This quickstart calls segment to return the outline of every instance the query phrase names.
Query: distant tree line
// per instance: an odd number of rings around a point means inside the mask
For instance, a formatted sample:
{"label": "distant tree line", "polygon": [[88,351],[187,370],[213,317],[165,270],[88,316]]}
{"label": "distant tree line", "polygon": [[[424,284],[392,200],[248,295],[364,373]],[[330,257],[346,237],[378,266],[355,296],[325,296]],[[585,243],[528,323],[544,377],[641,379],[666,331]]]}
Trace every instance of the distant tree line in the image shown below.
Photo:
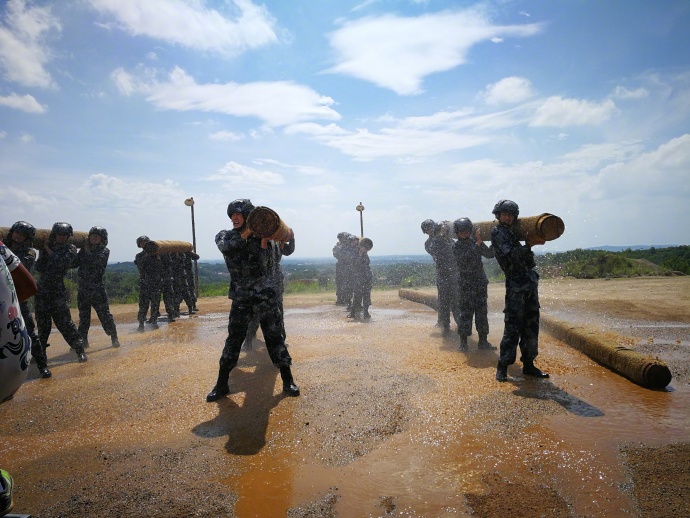
{"label": "distant tree line", "polygon": [[[690,275],[690,245],[664,248],[651,248],[643,250],[626,250],[619,252],[577,249],[566,252],[536,255],[537,268],[542,278],[570,276],[576,278],[600,278],[682,274]],[[431,262],[411,261],[397,262],[371,262],[375,289],[424,287],[435,286],[435,265]],[[331,262],[317,262],[301,263],[294,261],[283,261],[282,267],[287,277],[286,293],[335,291],[335,264]],[[112,303],[134,303],[138,302],[139,278],[134,262],[108,264],[105,277],[106,287]],[[228,295],[229,275],[224,263],[210,263],[200,262],[198,266],[199,276],[199,297]],[[495,259],[485,260],[485,269],[491,282],[502,282],[504,277]],[[71,270],[66,281],[71,297],[72,306],[76,305],[76,270]]]}

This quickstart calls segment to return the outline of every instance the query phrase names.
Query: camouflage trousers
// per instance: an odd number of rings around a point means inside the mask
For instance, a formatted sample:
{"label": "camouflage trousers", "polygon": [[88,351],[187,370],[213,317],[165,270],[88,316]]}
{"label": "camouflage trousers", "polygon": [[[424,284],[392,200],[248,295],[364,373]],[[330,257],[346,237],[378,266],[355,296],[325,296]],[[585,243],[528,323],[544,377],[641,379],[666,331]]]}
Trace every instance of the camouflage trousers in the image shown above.
{"label": "camouflage trousers", "polygon": [[114,319],[109,309],[109,303],[107,293],[104,287],[95,287],[93,288],[79,289],[77,298],[77,302],[79,313],[79,319],[78,330],[83,338],[87,337],[91,322],[91,309],[94,309],[102,326],[105,333],[109,336],[116,335],[116,327]]}
{"label": "camouflage trousers", "polygon": [[38,335],[41,342],[44,346],[47,345],[52,326],[52,322],[54,322],[58,330],[70,347],[78,352],[83,352],[83,344],[82,339],[72,318],[65,294],[43,293],[39,291],[35,298],[35,310]]}
{"label": "camouflage trousers", "polygon": [[245,339],[249,325],[255,314],[259,315],[259,321],[270,359],[278,367],[291,365],[292,361],[287,349],[284,338],[283,316],[276,298],[256,302],[244,302],[233,301],[230,310],[228,326],[228,333],[221,356],[220,364],[232,369],[237,365],[242,345]]}
{"label": "camouflage trousers", "polygon": [[458,305],[458,289],[457,278],[451,278],[449,279],[437,279],[438,303],[438,323],[444,327],[449,327],[450,323],[450,315],[452,314],[456,325],[460,326],[460,313]]}
{"label": "camouflage trousers", "polygon": [[150,306],[150,317],[154,322],[160,314],[161,290],[160,286],[140,286],[139,301],[138,320],[141,325],[145,322],[147,313]]}
{"label": "camouflage trousers", "polygon": [[487,287],[485,285],[471,285],[461,286],[459,296],[460,323],[458,327],[460,336],[471,336],[473,317],[479,337],[488,335],[489,331],[488,314]]}
{"label": "camouflage trousers", "polygon": [[515,363],[518,344],[521,351],[521,360],[523,364],[533,362],[538,355],[539,311],[538,289],[536,285],[524,291],[516,291],[509,288],[506,289],[504,316],[505,327],[500,345],[499,364],[510,365]]}
{"label": "camouflage trousers", "polygon": [[31,356],[36,359],[36,364],[39,369],[47,367],[47,358],[45,346],[41,341],[36,333],[36,325],[30,309],[28,301],[20,302],[20,308],[27,332],[31,342]]}

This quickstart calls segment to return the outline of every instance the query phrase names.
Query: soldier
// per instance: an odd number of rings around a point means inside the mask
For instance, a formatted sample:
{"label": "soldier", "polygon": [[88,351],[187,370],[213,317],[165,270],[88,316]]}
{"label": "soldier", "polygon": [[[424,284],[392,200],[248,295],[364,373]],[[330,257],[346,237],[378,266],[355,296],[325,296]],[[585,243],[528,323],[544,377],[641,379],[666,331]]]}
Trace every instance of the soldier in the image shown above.
{"label": "soldier", "polygon": [[354,261],[353,268],[353,298],[352,309],[347,318],[356,318],[359,311],[361,311],[361,318],[368,321],[371,317],[368,311],[371,303],[372,275],[368,253],[373,247],[373,243],[371,239],[367,238],[362,238],[357,249],[358,254]]}
{"label": "soldier", "polygon": [[493,214],[500,223],[493,227],[491,233],[492,246],[497,260],[505,275],[505,284],[506,288],[504,316],[505,327],[501,343],[496,375],[496,380],[500,382],[507,381],[507,367],[515,362],[518,344],[520,345],[523,374],[540,378],[549,378],[548,374],[543,372],[534,365],[534,361],[538,354],[539,315],[538,282],[539,276],[534,269],[535,265],[534,255],[531,249],[533,245],[544,244],[544,239],[529,231],[526,236],[526,244],[522,245],[512,228],[519,215],[519,206],[511,200],[500,200],[493,209]]}
{"label": "soldier", "polygon": [[67,299],[68,295],[64,280],[65,275],[72,266],[77,256],[77,250],[75,246],[66,242],[74,234],[70,223],[58,222],[53,225],[46,245],[41,249],[35,266],[36,270],[40,275],[38,281],[38,290],[35,301],[35,309],[39,339],[48,348],[48,340],[51,330],[51,320],[55,322],[57,328],[71,348],[75,350],[79,362],[86,362],[87,358],[84,352],[83,340],[72,319]]}
{"label": "soldier", "polygon": [[344,251],[348,243],[348,238],[349,234],[345,232],[340,232],[337,236],[338,241],[333,249],[333,255],[336,259],[335,275],[336,293],[336,305],[346,306],[347,304],[345,293],[345,288],[346,282],[344,278],[345,273],[344,258]]}
{"label": "soldier", "polygon": [[[291,255],[295,249],[295,244],[294,233],[290,228],[290,239],[284,242],[269,241],[268,245],[271,249],[271,257],[270,268],[275,281],[276,289],[278,296],[279,309],[282,315],[284,311],[283,308],[283,298],[285,287],[284,274],[280,265],[281,257]],[[259,325],[259,317],[256,313],[249,324],[247,335],[243,344],[243,349],[249,350],[253,348],[253,344]],[[286,333],[283,325],[282,335],[284,340],[286,339]]]}
{"label": "soldier", "polygon": [[342,263],[344,287],[343,290],[343,296],[346,303],[346,311],[351,312],[353,308],[354,284],[354,272],[355,264],[358,254],[359,239],[357,236],[347,233],[346,244],[343,250]]}
{"label": "soldier", "polygon": [[[479,336],[478,349],[496,349],[487,339],[489,331],[488,314],[488,280],[482,262],[482,257],[493,258],[494,254],[493,250],[484,244],[479,228],[475,230],[472,221],[467,218],[460,218],[454,222],[454,231],[458,239],[453,246],[453,252],[457,263],[459,280],[459,297],[460,325],[457,330],[460,337],[460,350],[467,351],[467,337],[471,335],[472,321],[474,316],[476,328]],[[470,238],[474,230],[474,239]]]}
{"label": "soldier", "polygon": [[138,269],[140,277],[139,303],[138,318],[139,324],[138,331],[143,333],[146,316],[150,307],[150,321],[154,329],[158,328],[157,320],[160,314],[160,307],[162,280],[162,269],[161,260],[158,254],[149,253],[145,251],[144,247],[151,240],[146,236],[140,236],[136,242],[138,247],[144,249],[135,256],[135,264]]}
{"label": "soldier", "polygon": [[84,343],[85,348],[89,346],[88,337],[91,318],[91,309],[94,308],[105,333],[111,338],[112,347],[120,347],[115,322],[109,308],[109,302],[104,277],[110,252],[107,247],[108,241],[108,232],[104,227],[94,226],[89,230],[87,242],[84,247],[79,250],[76,260],[73,266],[78,267],[78,291],[77,302],[79,310],[79,322],[78,329]]}
{"label": "soldier", "polygon": [[[456,260],[453,255],[453,243],[449,228],[445,222],[435,223],[433,234],[425,241],[425,248],[435,261],[436,269],[436,277],[438,296],[438,319],[437,326],[442,327],[444,336],[450,332],[450,317],[452,312],[456,325],[460,328],[459,312],[457,303],[458,277]],[[423,222],[423,232],[426,227],[427,221]]]}
{"label": "soldier", "polygon": [[[179,304],[176,304],[177,296],[175,289],[175,274],[173,266],[176,256],[172,253],[163,253],[159,255],[161,270],[160,276],[161,280],[161,292],[168,322],[174,322],[179,315]],[[153,314],[150,321],[153,322]]]}
{"label": "soldier", "polygon": [[198,312],[197,303],[196,282],[194,272],[194,262],[199,260],[200,256],[194,252],[185,252],[183,255],[183,259],[185,283],[192,303],[191,309],[189,313],[190,315]]}
{"label": "soldier", "polygon": [[[9,247],[12,252],[19,257],[19,259],[28,272],[33,273],[33,269],[36,261],[36,252],[33,247],[33,240],[35,236],[35,227],[29,223],[24,221],[18,221],[11,226],[9,233],[9,238],[5,244]],[[20,310],[28,333],[31,340],[31,356],[36,359],[36,365],[42,378],[50,378],[52,374],[47,365],[47,358],[45,346],[41,341],[36,333],[36,325],[32,315],[28,299],[20,303]]]}
{"label": "soldier", "polygon": [[216,401],[229,393],[228,381],[230,372],[237,364],[242,344],[246,336],[248,325],[254,314],[259,314],[261,327],[271,361],[279,368],[284,392],[290,396],[298,396],[301,392],[294,382],[290,366],[292,362],[283,337],[283,316],[279,308],[277,287],[270,267],[271,255],[267,238],[259,238],[252,235],[252,231],[246,225],[246,219],[254,206],[249,199],[239,199],[230,203],[227,210],[228,217],[232,220],[233,230],[221,230],[215,237],[217,246],[223,255],[230,275],[229,297],[232,301],[228,324],[228,333],[219,363],[219,372],[217,382],[207,397],[208,402]]}

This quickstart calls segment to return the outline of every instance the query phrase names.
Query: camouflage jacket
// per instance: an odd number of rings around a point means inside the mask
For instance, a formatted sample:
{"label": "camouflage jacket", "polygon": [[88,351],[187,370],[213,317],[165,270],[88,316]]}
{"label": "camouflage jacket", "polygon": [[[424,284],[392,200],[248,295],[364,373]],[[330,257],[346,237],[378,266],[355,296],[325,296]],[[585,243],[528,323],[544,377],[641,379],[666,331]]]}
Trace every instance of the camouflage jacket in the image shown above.
{"label": "camouflage jacket", "polygon": [[37,282],[39,293],[48,293],[60,295],[66,293],[66,288],[64,282],[64,278],[70,268],[72,268],[77,255],[77,248],[71,244],[53,244],[50,253],[42,249],[35,264],[35,269],[40,275]]}
{"label": "camouflage jacket", "polygon": [[537,285],[539,277],[534,269],[535,265],[534,255],[530,246],[521,244],[518,238],[507,224],[500,224],[492,228],[491,235],[492,246],[497,260],[506,277],[506,287],[518,291],[527,290]]}
{"label": "camouflage jacket", "polygon": [[105,282],[104,278],[110,251],[106,246],[100,245],[88,249],[84,248],[80,249],[73,264],[73,266],[78,268],[78,280],[80,288],[97,287],[105,286]]}
{"label": "camouflage jacket", "polygon": [[277,296],[277,289],[272,269],[272,249],[270,245],[265,249],[261,249],[261,238],[251,236],[246,240],[242,238],[238,230],[221,230],[215,237],[216,245],[223,256],[230,275],[229,298],[235,301],[248,302],[262,298],[269,298]]}

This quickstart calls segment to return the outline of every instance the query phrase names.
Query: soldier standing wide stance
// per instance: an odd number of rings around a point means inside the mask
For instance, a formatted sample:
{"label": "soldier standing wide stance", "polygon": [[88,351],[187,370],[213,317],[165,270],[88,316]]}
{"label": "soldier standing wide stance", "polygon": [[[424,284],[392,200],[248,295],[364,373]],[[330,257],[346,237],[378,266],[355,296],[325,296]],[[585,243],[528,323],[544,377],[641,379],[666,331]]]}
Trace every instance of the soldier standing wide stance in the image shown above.
{"label": "soldier standing wide stance", "polygon": [[[138,269],[140,277],[139,303],[138,318],[139,324],[138,331],[143,333],[147,313],[150,306],[150,321],[154,329],[158,328],[157,320],[160,314],[160,306],[162,282],[162,267],[161,260],[158,254],[150,254],[143,250],[135,256],[135,264]],[[138,247],[143,249],[150,240],[147,236],[140,236],[136,241]]]}
{"label": "soldier standing wide stance", "polygon": [[[453,252],[457,262],[459,281],[459,298],[460,324],[457,331],[460,336],[460,350],[467,350],[467,337],[471,335],[472,321],[474,316],[476,328],[479,336],[478,349],[496,349],[487,339],[489,331],[488,312],[488,281],[482,261],[482,257],[494,258],[494,251],[483,243],[479,229],[474,230],[473,222],[467,218],[460,218],[454,222],[454,231],[458,239],[453,247]],[[475,235],[471,238],[473,231]]]}
{"label": "soldier standing wide stance", "polygon": [[109,308],[109,302],[104,279],[106,269],[110,251],[107,247],[108,239],[108,232],[104,227],[94,226],[89,231],[87,242],[83,248],[79,250],[74,266],[78,267],[78,293],[77,302],[79,310],[79,322],[78,329],[84,343],[85,348],[89,346],[88,340],[91,318],[91,309],[94,308],[105,333],[111,337],[112,347],[120,347],[115,322]]}
{"label": "soldier standing wide stance", "polygon": [[283,384],[283,391],[290,396],[298,396],[300,392],[293,379],[290,366],[292,362],[283,337],[283,316],[278,304],[278,295],[270,265],[272,252],[268,245],[268,239],[255,237],[245,223],[249,214],[254,207],[249,199],[239,199],[230,203],[227,210],[228,217],[232,220],[233,230],[221,230],[216,236],[215,241],[225,260],[230,276],[229,298],[232,299],[228,325],[228,333],[219,363],[219,372],[216,384],[206,398],[208,402],[216,401],[229,393],[228,381],[231,370],[237,365],[242,344],[246,336],[249,323],[255,313],[259,314],[261,327],[271,361],[279,368]]}
{"label": "soldier standing wide stance", "polygon": [[[9,234],[9,238],[5,243],[10,249],[19,259],[28,272],[32,274],[36,258],[36,253],[33,247],[33,240],[35,236],[35,227],[29,223],[24,221],[17,221],[10,229]],[[36,364],[39,372],[42,378],[50,378],[52,374],[47,365],[47,358],[45,346],[41,341],[36,333],[36,325],[30,309],[28,299],[20,303],[20,310],[28,333],[31,340],[31,356],[36,359]]]}
{"label": "soldier standing wide stance", "polygon": [[67,300],[67,291],[64,281],[64,277],[73,264],[77,255],[77,248],[72,244],[68,244],[67,240],[74,234],[70,223],[58,222],[53,225],[46,246],[40,250],[35,267],[40,276],[38,280],[38,291],[35,297],[35,309],[39,339],[47,348],[51,327],[51,320],[55,322],[57,328],[71,348],[75,350],[79,362],[88,361],[84,351],[83,341],[72,319]]}
{"label": "soldier standing wide stance", "polygon": [[534,269],[535,263],[531,246],[545,243],[543,239],[529,232],[526,236],[526,244],[522,245],[511,228],[519,216],[519,206],[511,200],[501,200],[494,207],[493,214],[500,223],[491,230],[492,245],[496,258],[505,275],[505,284],[506,288],[504,316],[505,327],[501,343],[496,375],[496,380],[500,382],[507,381],[507,367],[515,362],[518,343],[521,349],[523,368],[523,374],[540,378],[549,378],[548,374],[543,372],[534,365],[534,361],[538,354],[539,315],[538,282],[539,276]]}

